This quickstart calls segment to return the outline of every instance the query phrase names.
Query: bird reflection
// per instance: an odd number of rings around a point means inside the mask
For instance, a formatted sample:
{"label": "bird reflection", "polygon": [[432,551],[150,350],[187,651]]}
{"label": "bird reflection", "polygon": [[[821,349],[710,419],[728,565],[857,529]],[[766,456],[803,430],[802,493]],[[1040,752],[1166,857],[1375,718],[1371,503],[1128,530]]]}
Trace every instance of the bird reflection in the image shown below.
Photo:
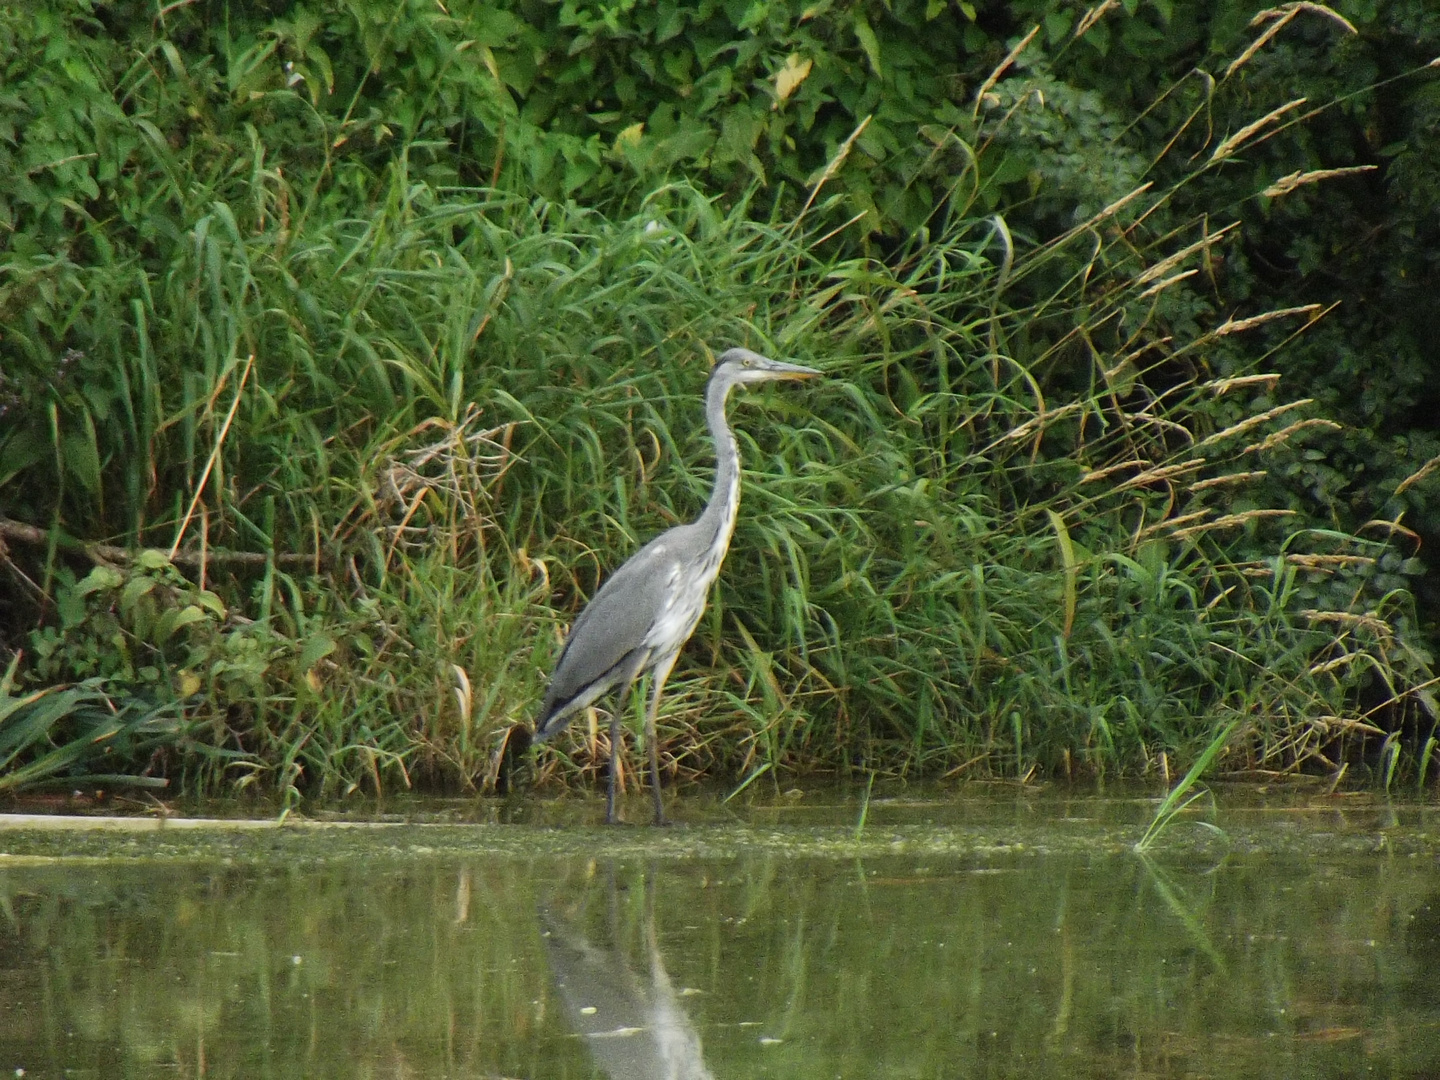
{"label": "bird reflection", "polygon": [[612,868],[607,869],[611,940],[603,945],[592,941],[578,919],[570,920],[543,903],[539,915],[552,978],[572,1028],[583,1039],[597,1065],[612,1078],[628,1080],[715,1080],[703,1060],[700,1036],[680,1003],[680,994],[672,984],[659,951],[654,925],[653,888],[647,877],[643,924],[649,978],[635,971],[620,944],[617,889]]}

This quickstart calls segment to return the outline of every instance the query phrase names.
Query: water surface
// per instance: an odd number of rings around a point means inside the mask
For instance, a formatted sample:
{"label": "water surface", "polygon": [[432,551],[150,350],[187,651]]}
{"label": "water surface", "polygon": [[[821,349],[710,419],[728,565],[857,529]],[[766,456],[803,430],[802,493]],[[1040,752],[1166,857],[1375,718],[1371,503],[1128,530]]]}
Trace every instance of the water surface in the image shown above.
{"label": "water surface", "polygon": [[1432,809],[1361,801],[1243,798],[1219,814],[1226,840],[1176,832],[1150,860],[1130,851],[1149,808],[1139,801],[1005,796],[877,801],[858,833],[855,803],[803,800],[708,815],[671,830],[456,823],[467,811],[415,814],[387,825],[58,830],[0,826],[0,1074],[31,1077],[628,1077],[1274,1077],[1427,1076],[1440,1073],[1440,822]]}

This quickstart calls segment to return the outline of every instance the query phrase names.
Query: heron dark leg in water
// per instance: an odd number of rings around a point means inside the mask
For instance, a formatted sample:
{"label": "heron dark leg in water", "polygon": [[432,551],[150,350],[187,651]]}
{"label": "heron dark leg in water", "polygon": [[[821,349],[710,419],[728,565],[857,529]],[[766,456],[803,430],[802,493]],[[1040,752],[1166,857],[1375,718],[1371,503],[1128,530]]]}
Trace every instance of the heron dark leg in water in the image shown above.
{"label": "heron dark leg in water", "polygon": [[662,826],[666,821],[663,810],[659,779],[658,758],[658,742],[656,725],[660,700],[664,685],[678,658],[678,649],[658,662],[653,670],[650,700],[646,715],[645,734],[649,758],[649,771],[655,812],[654,823]]}
{"label": "heron dark leg in water", "polygon": [[623,711],[630,696],[631,691],[644,668],[646,657],[635,663],[633,674],[625,681],[614,702],[610,713],[609,730],[609,754],[607,788],[606,816],[605,820],[607,824],[617,824],[616,805],[619,768],[618,760],[621,747]]}
{"label": "heron dark leg in water", "polygon": [[606,812],[606,824],[613,824],[617,822],[615,810],[616,801],[618,763],[618,746],[621,735],[621,711],[624,701],[629,697],[630,685],[627,685],[611,713],[609,728],[610,755],[609,760]]}
{"label": "heron dark leg in water", "polygon": [[[646,713],[644,733],[649,759],[649,775],[655,811],[654,822],[660,825],[666,824],[659,782],[657,720],[659,705],[664,685],[678,658],[678,650],[654,665],[651,676],[652,682],[649,704]],[[615,811],[618,782],[618,757],[622,728],[621,719],[626,702],[634,685],[633,679],[618,695],[610,717],[609,730],[610,754],[607,789],[606,822],[611,825],[618,821]]]}
{"label": "heron dark leg in water", "polygon": [[656,823],[664,823],[659,784],[656,720],[662,691],[681,648],[694,631],[730,543],[738,511],[740,468],[738,448],[724,411],[728,395],[735,387],[766,381],[806,379],[822,374],[815,369],[776,361],[744,349],[731,349],[718,357],[706,388],[706,420],[716,447],[716,481],[705,510],[695,522],[671,528],[647,544],[609,577],[576,619],[549,683],[535,728],[534,742],[543,742],[568,725],[575,714],[616,688],[622,691],[611,720],[611,757],[606,821],[614,823],[620,713],[632,682],[648,670],[652,673],[652,692],[645,723]]}

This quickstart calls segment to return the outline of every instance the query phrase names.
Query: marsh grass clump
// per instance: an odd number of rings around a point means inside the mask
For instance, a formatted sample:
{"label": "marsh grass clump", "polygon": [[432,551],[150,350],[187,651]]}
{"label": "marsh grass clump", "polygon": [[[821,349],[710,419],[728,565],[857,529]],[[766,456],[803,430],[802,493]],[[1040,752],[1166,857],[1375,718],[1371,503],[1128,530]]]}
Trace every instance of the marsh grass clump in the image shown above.
{"label": "marsh grass clump", "polygon": [[[1280,772],[1338,765],[1387,733],[1434,723],[1428,657],[1418,645],[1395,521],[1353,535],[1314,527],[1294,505],[1277,505],[1265,480],[1330,425],[1307,401],[1281,398],[1265,352],[1244,344],[1255,326],[1304,326],[1324,313],[1309,307],[1220,319],[1195,282],[1227,235],[1204,216],[1177,221],[1170,190],[1145,181],[1047,242],[1025,241],[980,205],[982,157],[973,152],[931,227],[887,248],[851,233],[858,219],[818,185],[797,215],[758,215],[744,198],[721,202],[687,183],[664,184],[622,214],[424,178],[409,163],[429,151],[415,144],[377,171],[331,160],[302,182],[271,161],[258,133],[216,162],[154,148],[154,191],[166,228],[141,236],[122,221],[92,221],[89,254],[32,255],[5,265],[6,369],[44,392],[8,400],[0,446],[11,573],[29,584],[4,627],[24,679],[61,687],[103,676],[105,700],[171,702],[175,737],[130,764],[212,792],[246,785],[316,796],[392,789],[492,790],[511,725],[528,721],[571,615],[637,544],[702,507],[711,461],[698,398],[714,354],[734,344],[824,368],[833,380],[799,398],[766,395],[763,410],[733,409],[748,479],[736,537],[715,598],[676,670],[661,718],[662,762],[672,776],[749,779],[789,768],[950,777],[1171,773],[1232,728],[1227,766]],[[608,756],[594,720],[578,723],[537,766],[540,780],[591,775]],[[59,714],[31,729],[34,756],[68,745]],[[22,699],[0,724],[3,738],[41,703]],[[110,647],[133,659],[95,673],[86,664]]]}

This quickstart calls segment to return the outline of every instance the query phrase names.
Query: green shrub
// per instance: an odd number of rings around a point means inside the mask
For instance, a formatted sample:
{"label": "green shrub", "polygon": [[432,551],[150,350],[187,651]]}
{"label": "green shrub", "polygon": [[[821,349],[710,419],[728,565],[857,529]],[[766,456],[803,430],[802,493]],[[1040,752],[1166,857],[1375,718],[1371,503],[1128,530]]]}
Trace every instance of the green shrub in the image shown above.
{"label": "green shrub", "polygon": [[[1306,328],[1312,307],[1225,318],[1199,282],[1227,249],[1226,230],[1189,193],[1271,132],[1211,137],[1189,170],[1146,190],[1147,158],[1118,147],[1127,132],[1104,102],[1029,61],[993,80],[966,123],[878,115],[851,143],[853,111],[796,166],[793,203],[760,188],[754,162],[710,162],[720,197],[688,183],[636,186],[601,211],[542,193],[585,155],[534,172],[539,195],[508,173],[478,187],[458,150],[512,122],[499,88],[532,26],[488,15],[461,50],[454,11],[350,5],[344,18],[206,20],[199,4],[135,28],[139,61],[105,33],[130,8],[99,5],[61,27],[62,63],[40,71],[38,23],[7,19],[30,110],[59,79],[86,116],[47,144],[12,137],[22,154],[78,156],[7,202],[14,235],[0,277],[7,424],[0,434],[0,475],[8,518],[55,526],[20,559],[41,600],[9,607],[8,631],[33,623],[31,679],[98,680],[97,693],[174,703],[189,727],[166,766],[200,789],[238,783],[325,794],[406,784],[483,788],[496,782],[506,730],[533,707],[564,621],[638,542],[699,510],[709,460],[697,399],[711,355],[735,343],[817,364],[835,377],[821,390],[736,407],[749,479],[734,551],[661,717],[670,771],[748,776],[780,766],[943,774],[1170,770],[1238,718],[1232,762],[1285,771],[1360,756],[1369,738],[1434,723],[1399,524],[1320,530],[1275,478],[1310,469],[1335,424],[1278,389],[1265,334]],[[865,62],[908,79],[886,33],[871,54],[854,6],[790,24],[814,35],[843,18]],[[67,535],[171,551],[98,571]],[[889,131],[915,165],[892,200],[869,142]],[[843,75],[817,66],[765,123],[777,125]],[[541,772],[604,760],[584,722]],[[612,185],[646,144],[643,130],[577,185]],[[989,212],[1032,190],[1036,236]],[[641,48],[597,13],[584,48]],[[924,229],[874,244],[871,208]],[[1037,87],[1054,107],[1031,113]]]}

